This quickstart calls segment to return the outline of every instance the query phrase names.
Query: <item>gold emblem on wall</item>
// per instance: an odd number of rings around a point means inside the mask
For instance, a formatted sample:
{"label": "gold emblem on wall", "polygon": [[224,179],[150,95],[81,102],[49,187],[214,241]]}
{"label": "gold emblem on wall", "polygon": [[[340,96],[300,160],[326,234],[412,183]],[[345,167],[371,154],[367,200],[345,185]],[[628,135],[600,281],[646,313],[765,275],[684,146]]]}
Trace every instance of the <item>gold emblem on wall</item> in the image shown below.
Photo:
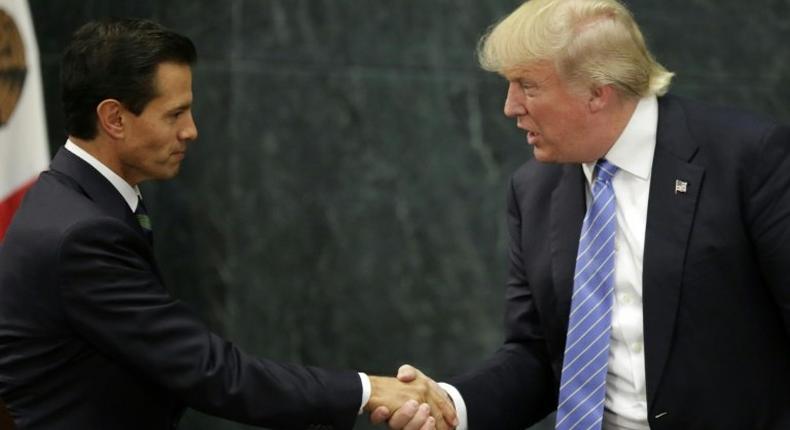
{"label": "gold emblem on wall", "polygon": [[24,84],[27,72],[27,68],[25,56],[25,48],[19,31],[12,17],[0,8],[0,127],[4,126],[12,115],[18,103]]}

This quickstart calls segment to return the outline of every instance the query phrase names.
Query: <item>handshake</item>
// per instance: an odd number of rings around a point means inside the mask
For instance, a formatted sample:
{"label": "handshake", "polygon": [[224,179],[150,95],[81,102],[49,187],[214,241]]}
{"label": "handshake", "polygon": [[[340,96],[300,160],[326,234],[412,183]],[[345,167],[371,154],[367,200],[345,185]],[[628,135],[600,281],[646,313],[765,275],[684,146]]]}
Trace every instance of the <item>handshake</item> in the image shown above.
{"label": "handshake", "polygon": [[391,429],[422,430],[443,430],[455,428],[458,424],[455,409],[451,400],[447,393],[434,381],[415,368],[409,365],[404,365],[399,368],[397,378],[374,376],[370,376],[371,396],[364,409],[370,413],[370,419],[372,423],[377,424],[387,422]]}

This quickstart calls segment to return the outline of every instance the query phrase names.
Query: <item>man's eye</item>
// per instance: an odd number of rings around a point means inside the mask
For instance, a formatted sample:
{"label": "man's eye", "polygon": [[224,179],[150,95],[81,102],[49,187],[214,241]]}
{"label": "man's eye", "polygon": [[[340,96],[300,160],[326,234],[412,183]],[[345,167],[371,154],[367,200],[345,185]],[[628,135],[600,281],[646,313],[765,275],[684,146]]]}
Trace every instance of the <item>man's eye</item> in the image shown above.
{"label": "man's eye", "polygon": [[522,83],[521,86],[525,93],[535,93],[537,89],[537,88],[534,84],[530,83]]}

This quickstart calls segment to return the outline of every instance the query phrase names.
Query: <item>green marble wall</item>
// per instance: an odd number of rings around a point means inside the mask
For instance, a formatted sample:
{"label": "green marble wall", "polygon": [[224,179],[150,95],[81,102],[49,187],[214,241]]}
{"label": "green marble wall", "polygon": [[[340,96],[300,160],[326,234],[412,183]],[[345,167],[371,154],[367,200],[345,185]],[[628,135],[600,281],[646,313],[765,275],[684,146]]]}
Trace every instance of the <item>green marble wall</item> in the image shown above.
{"label": "green marble wall", "polygon": [[[200,133],[177,179],[143,187],[157,234],[156,248],[170,288],[199,312],[213,328],[252,353],[282,360],[390,374],[403,362],[411,362],[440,379],[470,367],[491,353],[500,344],[505,253],[504,194],[509,173],[530,156],[522,134],[501,113],[506,87],[500,78],[479,71],[474,58],[475,43],[486,27],[520,3],[513,0],[114,0],[30,0],[41,50],[52,151],[64,141],[58,89],[58,59],[69,34],[88,19],[106,15],[151,17],[191,37],[198,46],[200,61],[194,71],[195,114]],[[659,59],[678,74],[673,92],[759,111],[790,121],[790,0],[671,0],[661,1],[628,1]],[[246,427],[192,412],[185,417],[181,428],[232,430]]]}

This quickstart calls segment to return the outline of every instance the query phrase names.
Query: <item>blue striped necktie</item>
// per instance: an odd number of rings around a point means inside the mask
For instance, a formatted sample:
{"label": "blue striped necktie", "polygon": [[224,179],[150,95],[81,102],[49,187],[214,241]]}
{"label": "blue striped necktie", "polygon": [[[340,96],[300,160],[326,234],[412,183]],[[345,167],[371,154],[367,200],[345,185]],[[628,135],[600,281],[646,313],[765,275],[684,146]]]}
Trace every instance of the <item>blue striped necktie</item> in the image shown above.
{"label": "blue striped necktie", "polygon": [[591,203],[584,218],[575,268],[574,284],[559,395],[559,403],[557,413],[556,430],[588,430],[601,428],[605,395],[605,384],[608,365],[614,285],[616,216],[615,197],[611,182],[618,168],[602,158],[595,166]]}

